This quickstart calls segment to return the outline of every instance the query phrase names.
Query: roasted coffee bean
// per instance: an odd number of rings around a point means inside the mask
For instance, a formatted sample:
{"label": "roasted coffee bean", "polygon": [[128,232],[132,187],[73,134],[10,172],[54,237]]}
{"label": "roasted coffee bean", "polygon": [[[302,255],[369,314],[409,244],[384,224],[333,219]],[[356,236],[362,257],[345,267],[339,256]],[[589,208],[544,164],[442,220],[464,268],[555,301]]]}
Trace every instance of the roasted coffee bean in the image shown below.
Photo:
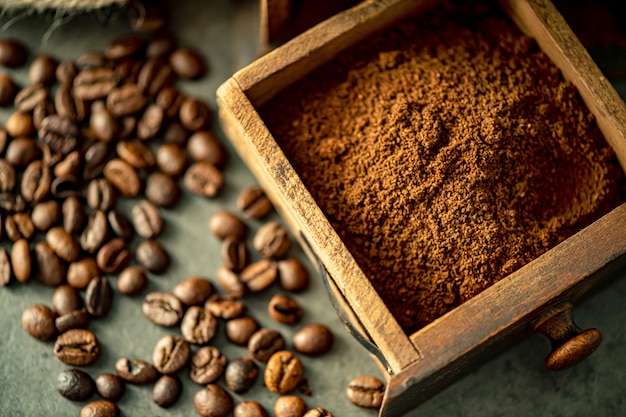
{"label": "roasted coffee bean", "polygon": [[293,395],[286,395],[278,398],[274,405],[274,411],[275,417],[302,417],[305,413],[307,408],[305,403],[300,397]]}
{"label": "roasted coffee bean", "polygon": [[88,113],[87,103],[82,99],[73,95],[70,84],[59,88],[55,94],[54,102],[56,110],[59,116],[66,118],[72,121],[83,121],[86,117]]}
{"label": "roasted coffee bean", "polygon": [[93,278],[98,277],[101,275],[94,258],[85,258],[69,264],[67,275],[67,283],[74,288],[81,290],[86,288]]}
{"label": "roasted coffee bean", "polygon": [[135,140],[117,142],[116,151],[120,158],[124,160],[133,167],[137,169],[151,169],[156,163],[156,158],[150,148],[140,141],[135,139]]}
{"label": "roasted coffee bean", "polygon": [[63,226],[66,231],[71,234],[74,234],[82,231],[85,220],[85,212],[82,204],[76,197],[72,196],[67,198],[63,201],[61,210],[63,219]]}
{"label": "roasted coffee bean", "polygon": [[148,175],[144,192],[146,198],[154,204],[161,207],[170,207],[176,204],[180,198],[181,192],[179,185],[172,177],[159,171],[156,171]]}
{"label": "roasted coffee bean", "polygon": [[166,327],[176,326],[182,319],[184,312],[184,308],[181,302],[173,295],[169,293],[155,291],[147,294],[142,305],[142,311],[145,317],[150,321],[155,324]]}
{"label": "roasted coffee bean", "polygon": [[105,400],[96,400],[86,404],[81,410],[80,417],[119,417],[119,410],[116,404],[112,402]]}
{"label": "roasted coffee bean", "polygon": [[165,128],[162,134],[163,139],[164,143],[170,143],[181,147],[185,147],[187,140],[187,132],[178,121],[170,121]]}
{"label": "roasted coffee bean", "polygon": [[229,393],[217,385],[209,384],[207,387],[200,390],[194,395],[194,405],[198,414],[202,417],[225,417],[230,414],[233,408],[233,400]]}
{"label": "roasted coffee bean", "polygon": [[309,284],[309,275],[307,271],[299,260],[295,258],[289,258],[277,262],[280,286],[284,289],[291,292],[297,292],[305,290]]}
{"label": "roasted coffee bean", "polygon": [[265,370],[264,376],[265,384],[270,391],[279,394],[284,394],[292,390],[296,387],[302,376],[303,372],[303,367],[299,358],[289,351],[282,350],[275,353],[268,360]]}
{"label": "roasted coffee bean", "polygon": [[[26,202],[21,195],[14,194],[10,193],[0,192],[0,210],[7,212],[21,212],[26,210],[27,206]],[[0,225],[0,232],[2,228],[2,223]],[[0,215],[0,223],[2,219]]]}
{"label": "roasted coffee bean", "polygon": [[306,326],[305,326],[294,335],[293,342],[294,348],[299,352],[308,355],[320,355],[326,353],[331,349],[333,342],[333,335],[329,329],[325,326],[320,324],[311,324]]}
{"label": "roasted coffee bean", "polygon": [[94,362],[98,357],[100,350],[100,345],[95,335],[87,329],[71,329],[58,336],[54,348],[54,355],[62,362],[71,366],[85,366]]}
{"label": "roasted coffee bean", "polygon": [[133,31],[146,33],[155,32],[162,29],[167,25],[169,13],[167,8],[163,5],[159,3],[152,3],[135,1],[130,3],[129,12],[129,22]]}
{"label": "roasted coffee bean", "polygon": [[8,74],[0,74],[0,106],[4,107],[9,105],[13,103],[15,96],[18,91],[18,87],[13,80]]}
{"label": "roasted coffee bean", "polygon": [[267,362],[273,354],[284,349],[285,347],[285,340],[279,332],[273,329],[263,328],[254,333],[250,338],[248,344],[248,350],[253,357],[261,362]]}
{"label": "roasted coffee bean", "polygon": [[270,221],[259,228],[253,239],[253,246],[255,250],[263,256],[268,258],[272,257],[275,258],[283,256],[289,249],[291,245],[291,240],[287,231],[281,224],[276,221]]}
{"label": "roasted coffee bean", "polygon": [[10,115],[6,122],[5,126],[7,133],[13,137],[26,136],[31,136],[34,132],[34,128],[32,115],[25,111],[17,111]]}
{"label": "roasted coffee bean", "polygon": [[173,374],[177,372],[185,366],[189,360],[190,354],[190,344],[180,336],[171,335],[167,335],[160,338],[154,349],[152,359],[154,368],[164,374]]}
{"label": "roasted coffee bean", "polygon": [[95,380],[95,387],[98,393],[103,399],[114,402],[118,401],[124,395],[125,391],[125,384],[123,379],[116,375],[108,373],[104,373],[99,375]]}
{"label": "roasted coffee bean", "polygon": [[31,221],[29,216],[25,213],[16,213],[13,215],[7,216],[5,220],[5,231],[10,240],[14,242],[18,240],[23,238],[28,240],[32,238],[34,234],[35,230],[34,226]]}
{"label": "roasted coffee bean", "polygon": [[201,307],[193,306],[186,311],[181,323],[181,332],[185,340],[196,345],[206,345],[215,337],[217,329],[218,321],[216,317],[210,312]]}
{"label": "roasted coffee bean", "polygon": [[238,317],[244,314],[246,309],[244,304],[239,300],[233,298],[233,297],[224,295],[214,294],[205,302],[205,309],[211,312],[215,316],[226,320]]}
{"label": "roasted coffee bean", "polygon": [[86,372],[76,369],[71,369],[60,372],[57,378],[57,389],[62,396],[72,401],[84,401],[91,397],[95,391],[95,385],[93,379]]}
{"label": "roasted coffee bean", "polygon": [[259,292],[268,288],[273,284],[277,277],[277,268],[276,263],[268,259],[263,259],[249,265],[241,272],[240,277],[241,281],[246,285],[249,291],[254,292]]}
{"label": "roasted coffee bean", "polygon": [[111,230],[115,235],[128,241],[133,237],[134,229],[131,223],[126,217],[126,216],[119,212],[114,210],[110,210],[107,215],[108,222]]}
{"label": "roasted coffee bean", "polygon": [[91,180],[87,187],[86,198],[88,206],[95,210],[109,211],[115,206],[116,200],[116,195],[112,185],[105,179],[100,178],[98,179]]}
{"label": "roasted coffee bean", "polygon": [[35,141],[33,139],[26,137],[20,137],[12,139],[8,144],[6,150],[5,159],[14,166],[22,168],[27,166],[41,156],[41,152]]}
{"label": "roasted coffee bean", "polygon": [[106,108],[112,116],[118,118],[122,116],[135,114],[143,109],[146,103],[145,98],[136,84],[125,84],[111,90],[106,99]]}
{"label": "roasted coffee bean", "polygon": [[182,125],[188,130],[193,131],[205,129],[210,127],[212,123],[212,112],[208,105],[199,99],[188,97],[182,102],[179,112],[179,118]]}
{"label": "roasted coffee bean", "polygon": [[52,182],[50,188],[50,192],[55,198],[62,199],[72,196],[83,197],[82,182],[79,178],[72,176],[65,176],[61,177],[56,177]]}
{"label": "roasted coffee bean", "polygon": [[28,241],[22,238],[15,241],[11,249],[10,260],[13,274],[17,280],[22,283],[27,283],[30,279],[32,271],[32,258]]}
{"label": "roasted coffee bean", "polygon": [[130,266],[123,270],[118,277],[117,284],[118,291],[122,294],[130,296],[141,294],[146,289],[148,282],[146,275],[141,269],[133,266]]}
{"label": "roasted coffee bean", "polygon": [[66,265],[63,262],[55,253],[51,247],[45,242],[37,242],[34,247],[36,277],[44,284],[50,286],[57,286],[62,283],[65,278],[67,269]]}
{"label": "roasted coffee bean", "polygon": [[101,175],[104,167],[108,160],[111,152],[110,146],[105,141],[95,141],[85,150],[85,162],[83,170],[83,177],[87,180],[93,179]]}
{"label": "roasted coffee bean", "polygon": [[201,277],[197,277],[190,277],[180,282],[174,287],[173,294],[184,304],[188,306],[195,305],[202,305],[210,296],[214,294],[215,290],[212,284],[208,279]]}
{"label": "roasted coffee bean", "polygon": [[236,204],[238,208],[242,211],[245,217],[249,218],[260,219],[268,215],[272,210],[273,206],[261,188],[255,186],[244,189],[239,195]]}
{"label": "roasted coffee bean", "polygon": [[259,371],[257,366],[251,358],[247,357],[239,357],[230,362],[226,368],[225,373],[225,380],[227,385],[230,390],[236,393],[243,393],[248,391],[252,386],[256,380]]}
{"label": "roasted coffee bean", "polygon": [[11,68],[15,68],[23,66],[27,59],[28,53],[24,45],[19,41],[11,39],[0,39],[0,65]]}
{"label": "roasted coffee bean", "polygon": [[117,136],[120,130],[120,127],[118,122],[105,107],[104,103],[100,102],[93,102],[91,110],[91,114],[89,120],[89,126],[95,137],[102,141],[109,142],[113,141]]}
{"label": "roasted coffee bean", "polygon": [[237,273],[225,267],[221,267],[217,273],[217,278],[220,285],[227,293],[233,297],[237,298],[241,298],[245,296],[246,292],[246,286],[240,278]]}
{"label": "roasted coffee bean", "polygon": [[62,60],[56,68],[55,75],[58,82],[63,85],[71,86],[78,72],[76,66],[72,60]]}
{"label": "roasted coffee bean", "polygon": [[34,128],[38,131],[41,127],[43,120],[47,117],[53,114],[56,114],[56,110],[54,104],[47,98],[41,101],[36,105],[32,111],[32,120]]}
{"label": "roasted coffee bean", "polygon": [[77,145],[79,131],[75,122],[68,118],[53,114],[44,118],[38,131],[38,137],[41,144],[49,146],[52,153],[58,153],[65,155],[69,153],[75,149]]}
{"label": "roasted coffee bean", "polygon": [[156,154],[156,161],[158,166],[161,171],[169,175],[176,176],[181,174],[184,170],[187,163],[187,159],[184,150],[177,145],[165,143],[158,148]]}
{"label": "roasted coffee bean", "polygon": [[142,140],[146,140],[155,137],[159,133],[162,128],[164,119],[164,112],[162,108],[156,104],[150,104],[144,111],[141,118],[139,120],[137,126],[137,137]]}
{"label": "roasted coffee bean", "polygon": [[333,414],[327,410],[323,408],[319,407],[317,407],[306,412],[303,416],[304,417],[333,417]]}
{"label": "roasted coffee bean", "polygon": [[72,176],[75,177],[79,175],[80,171],[83,161],[83,156],[81,152],[76,150],[71,152],[63,159],[58,163],[54,167],[53,172],[56,177]]}
{"label": "roasted coffee bean", "polygon": [[83,70],[100,68],[101,67],[106,67],[108,63],[102,52],[98,51],[87,51],[79,56],[76,61],[76,65],[79,70],[83,71]]}
{"label": "roasted coffee bean", "polygon": [[221,249],[221,255],[223,266],[233,271],[241,271],[247,266],[249,257],[247,246],[245,242],[228,236],[223,242]]}
{"label": "roasted coffee bean", "polygon": [[346,395],[349,401],[355,405],[366,408],[378,408],[381,406],[385,390],[385,386],[383,382],[374,376],[360,376],[351,380],[348,385],[346,391]]}
{"label": "roasted coffee bean", "polygon": [[247,232],[247,226],[241,219],[234,214],[225,210],[221,210],[212,215],[209,221],[209,229],[212,234],[219,239],[226,239],[227,237],[231,237],[236,240],[242,240],[245,236]]}
{"label": "roasted coffee bean", "polygon": [[226,335],[229,341],[241,346],[247,346],[251,337],[260,327],[258,322],[254,319],[250,317],[241,317],[228,320],[226,323]]}
{"label": "roasted coffee bean", "polygon": [[162,273],[166,270],[170,262],[170,257],[163,247],[156,241],[152,240],[145,240],[138,245],[135,250],[135,258],[137,262],[149,271],[157,274]]}
{"label": "roasted coffee bean", "polygon": [[205,73],[206,67],[202,56],[196,51],[192,49],[184,47],[180,47],[172,52],[169,57],[169,63],[177,76],[183,79],[196,79],[200,77]]}
{"label": "roasted coffee bean", "polygon": [[156,381],[159,375],[156,369],[150,364],[144,361],[135,359],[129,359],[122,357],[117,360],[115,364],[115,368],[117,375],[127,382],[140,385],[150,384]]}
{"label": "roasted coffee bean", "polygon": [[99,210],[95,210],[90,215],[80,237],[80,244],[83,250],[92,254],[98,251],[106,241],[108,234],[108,226],[105,213]]}
{"label": "roasted coffee bean", "polygon": [[48,55],[41,55],[33,60],[29,68],[28,77],[31,84],[43,84],[45,85],[53,83],[55,79],[55,74],[58,63],[56,59]]}
{"label": "roasted coffee bean", "polygon": [[198,131],[190,136],[187,142],[186,149],[192,160],[199,162],[207,162],[216,166],[217,167],[224,167],[227,157],[227,153],[222,144],[211,132],[205,131]]}
{"label": "roasted coffee bean", "polygon": [[87,287],[85,297],[85,305],[88,312],[95,317],[103,317],[107,315],[111,309],[113,297],[113,290],[107,278],[103,276],[93,277]]}
{"label": "roasted coffee bean", "polygon": [[166,408],[171,406],[177,402],[182,392],[182,384],[179,378],[175,375],[162,375],[156,382],[153,388],[152,397],[153,401],[162,408]]}
{"label": "roasted coffee bean", "polygon": [[21,319],[22,327],[30,336],[43,341],[48,341],[54,339],[57,334],[55,323],[56,314],[51,309],[44,305],[40,304],[34,304],[26,309],[23,313]]}
{"label": "roasted coffee bean", "polygon": [[227,359],[216,346],[206,346],[199,349],[195,355],[191,359],[191,367],[190,376],[191,380],[198,384],[204,385],[212,382],[218,379],[223,373],[227,363]]}
{"label": "roasted coffee bean", "polygon": [[104,53],[105,58],[112,60],[120,60],[124,58],[131,57],[140,53],[144,46],[145,42],[142,38],[134,35],[127,35],[125,36],[119,37],[110,42],[105,48]]}
{"label": "roasted coffee bean", "polygon": [[106,97],[114,89],[118,82],[116,75],[113,69],[102,67],[98,67],[96,68],[87,68],[80,71],[73,80],[73,87],[74,95],[81,99],[90,101],[100,99]]}
{"label": "roasted coffee bean", "polygon": [[96,261],[99,269],[106,273],[118,273],[128,265],[131,259],[131,252],[125,240],[121,238],[114,238],[100,248],[97,254]]}
{"label": "roasted coffee bean", "polygon": [[31,162],[23,173],[21,185],[21,194],[24,199],[29,202],[40,202],[45,198],[51,189],[52,177],[50,170],[41,160],[36,160]]}
{"label": "roasted coffee bean", "polygon": [[54,200],[49,200],[51,201],[42,202],[35,205],[31,214],[31,220],[34,226],[39,230],[45,232],[49,230],[52,227],[59,223],[61,216],[61,208],[58,202]]}
{"label": "roasted coffee bean", "polygon": [[48,95],[48,89],[44,85],[40,84],[36,84],[24,88],[17,93],[14,100],[14,105],[18,111],[31,112],[38,104],[47,99]]}
{"label": "roasted coffee bean", "polygon": [[141,92],[149,96],[154,97],[164,88],[172,84],[174,80],[174,73],[169,65],[159,58],[151,58],[143,65],[138,75],[137,86]]}
{"label": "roasted coffee bean", "polygon": [[153,35],[149,38],[145,53],[146,57],[150,58],[161,57],[166,56],[176,49],[176,39],[171,33],[167,32],[161,32]]}
{"label": "roasted coffee bean", "polygon": [[296,300],[281,294],[276,294],[271,299],[268,306],[268,312],[271,318],[281,323],[292,325],[296,323],[301,319],[303,312],[302,308]]}
{"label": "roasted coffee bean", "polygon": [[139,236],[147,239],[155,237],[161,233],[163,226],[163,220],[161,216],[159,208],[147,200],[142,200],[133,206],[132,211],[132,219],[135,230]]}
{"label": "roasted coffee bean", "polygon": [[72,262],[77,260],[80,254],[80,247],[74,236],[68,233],[61,227],[53,227],[46,233],[46,240],[49,245],[60,258],[68,262]]}
{"label": "roasted coffee bean", "polygon": [[81,309],[79,310],[75,310],[65,314],[56,317],[55,322],[55,327],[59,333],[63,333],[71,329],[87,328],[90,318],[88,313],[87,313],[86,309]]}
{"label": "roasted coffee bean", "polygon": [[123,197],[133,197],[137,195],[141,188],[141,181],[139,176],[133,167],[123,160],[115,158],[106,163],[103,170],[104,177],[118,190]]}
{"label": "roasted coffee bean", "polygon": [[[179,113],[180,107],[185,99],[185,95],[180,92],[175,86],[166,86],[160,90],[156,98],[156,103],[164,110],[165,114],[168,118],[176,118]],[[186,140],[186,131],[180,123],[176,122],[180,127],[185,135]]]}
{"label": "roasted coffee bean", "polygon": [[59,285],[54,291],[52,297],[52,306],[55,312],[60,316],[71,312],[80,308],[81,301],[80,296],[74,288],[68,285]]}
{"label": "roasted coffee bean", "polygon": [[268,413],[264,409],[261,404],[255,401],[246,401],[236,405],[233,411],[233,417],[269,417]]}

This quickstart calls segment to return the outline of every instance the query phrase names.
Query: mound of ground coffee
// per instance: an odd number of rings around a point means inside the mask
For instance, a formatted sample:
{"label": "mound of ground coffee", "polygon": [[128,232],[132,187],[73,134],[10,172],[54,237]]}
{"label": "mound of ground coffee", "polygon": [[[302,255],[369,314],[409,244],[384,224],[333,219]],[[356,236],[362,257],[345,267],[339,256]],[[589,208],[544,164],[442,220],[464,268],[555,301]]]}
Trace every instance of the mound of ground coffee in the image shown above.
{"label": "mound of ground coffee", "polygon": [[575,89],[531,39],[523,35],[495,6],[445,4],[419,18],[406,21],[353,47],[274,98],[261,112],[264,120],[310,192],[395,317],[407,332],[415,331],[492,285],[600,217],[625,199],[624,178],[617,160]]}

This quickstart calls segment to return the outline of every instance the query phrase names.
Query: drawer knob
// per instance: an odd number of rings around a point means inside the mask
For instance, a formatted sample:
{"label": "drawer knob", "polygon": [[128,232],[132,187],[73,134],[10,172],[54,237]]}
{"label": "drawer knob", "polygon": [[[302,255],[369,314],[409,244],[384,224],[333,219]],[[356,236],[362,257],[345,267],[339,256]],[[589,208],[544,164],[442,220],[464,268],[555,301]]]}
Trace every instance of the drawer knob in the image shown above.
{"label": "drawer knob", "polygon": [[602,333],[596,328],[583,330],[576,325],[572,318],[572,303],[565,302],[548,309],[539,317],[533,321],[531,325],[533,329],[545,335],[550,341],[552,346],[552,350],[545,360],[545,366],[552,371],[562,370],[572,366],[582,361],[598,348],[602,340]]}

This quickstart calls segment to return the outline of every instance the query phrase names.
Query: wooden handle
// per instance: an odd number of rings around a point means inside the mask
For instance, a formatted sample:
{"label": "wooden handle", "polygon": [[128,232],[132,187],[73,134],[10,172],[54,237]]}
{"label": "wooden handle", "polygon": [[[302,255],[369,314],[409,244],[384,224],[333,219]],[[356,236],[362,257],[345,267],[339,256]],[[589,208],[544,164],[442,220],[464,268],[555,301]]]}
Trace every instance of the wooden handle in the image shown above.
{"label": "wooden handle", "polygon": [[565,302],[557,305],[547,310],[531,324],[533,330],[537,331],[545,335],[550,340],[552,347],[552,351],[545,360],[545,366],[552,371],[562,370],[572,366],[582,361],[598,348],[602,340],[602,333],[597,329],[582,330],[573,322],[572,315],[572,303]]}

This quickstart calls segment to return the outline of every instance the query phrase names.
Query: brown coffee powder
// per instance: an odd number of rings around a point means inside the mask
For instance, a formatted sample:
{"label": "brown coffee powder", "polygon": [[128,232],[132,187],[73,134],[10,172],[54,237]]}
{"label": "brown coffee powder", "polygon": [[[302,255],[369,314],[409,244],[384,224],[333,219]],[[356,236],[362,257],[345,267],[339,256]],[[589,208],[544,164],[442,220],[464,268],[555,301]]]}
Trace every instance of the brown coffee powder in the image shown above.
{"label": "brown coffee powder", "polygon": [[614,154],[604,140],[592,116],[573,87],[531,39],[521,34],[495,6],[451,6],[446,3],[419,19],[408,20],[357,45],[280,94],[263,108],[262,117],[307,187],[401,326],[408,332],[415,331],[475,295],[575,233],[624,200],[624,178]]}

